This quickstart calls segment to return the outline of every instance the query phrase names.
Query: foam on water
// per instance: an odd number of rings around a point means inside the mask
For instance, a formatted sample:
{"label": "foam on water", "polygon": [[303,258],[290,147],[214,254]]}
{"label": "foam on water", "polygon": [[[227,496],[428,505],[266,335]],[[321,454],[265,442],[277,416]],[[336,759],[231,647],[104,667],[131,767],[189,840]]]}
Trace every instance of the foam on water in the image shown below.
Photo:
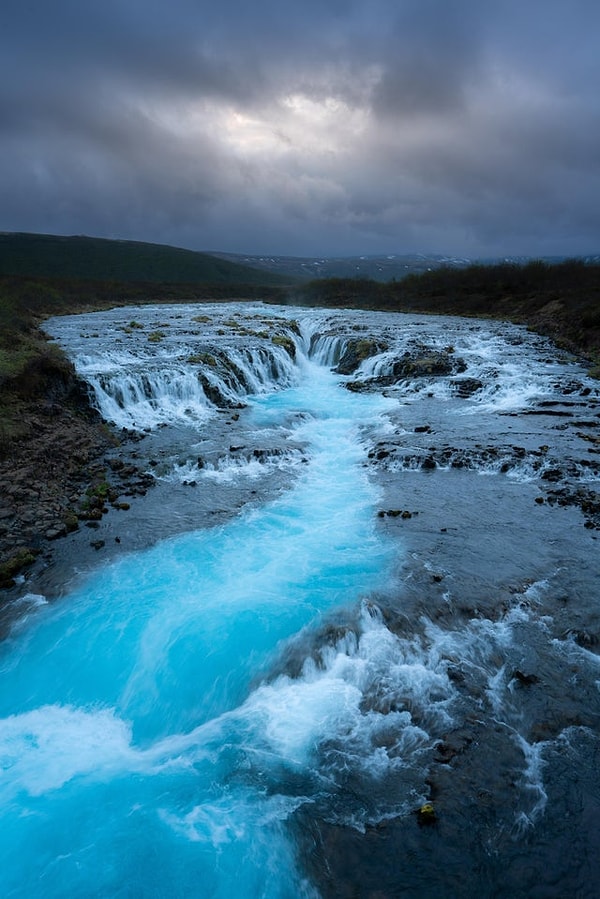
{"label": "foam on water", "polygon": [[[164,476],[176,480],[253,478],[268,465],[294,466],[293,481],[277,499],[218,528],[186,534],[102,568],[57,605],[33,597],[27,604],[29,617],[0,649],[0,822],[0,893],[16,897],[103,896],[312,897],[315,893],[298,868],[293,829],[306,818],[360,831],[410,814],[430,797],[431,771],[453,755],[434,760],[440,747],[457,756],[479,742],[492,748],[471,755],[487,775],[488,760],[501,758],[499,797],[488,844],[504,833],[523,841],[545,816],[548,803],[547,760],[574,736],[550,720],[522,679],[547,665],[545,691],[576,691],[572,670],[597,700],[597,657],[571,639],[552,639],[552,620],[538,612],[550,582],[540,579],[488,617],[467,617],[450,571],[442,601],[411,619],[386,605],[403,545],[396,536],[394,546],[375,527],[379,495],[367,477],[365,437],[385,438],[400,405],[433,395],[442,409],[454,395],[448,377],[395,384],[390,397],[347,391],[328,368],[339,361],[349,338],[382,327],[390,349],[366,362],[355,377],[386,375],[395,360],[426,335],[427,346],[443,350],[450,344],[465,361],[467,376],[486,380],[481,393],[459,403],[460,410],[499,412],[521,408],[554,389],[539,357],[520,353],[515,329],[447,320],[411,321],[418,334],[371,313],[309,312],[297,327],[288,311],[230,305],[196,316],[197,307],[145,308],[56,321],[54,332],[70,338],[81,371],[116,403],[113,420],[150,426],[174,420],[198,426],[220,400],[247,403],[245,427],[278,436],[273,445],[302,447],[300,466],[296,449],[259,462],[232,449],[221,461],[186,462]],[[107,336],[118,345],[108,366],[105,352]],[[147,336],[160,326],[166,334],[155,346]],[[428,584],[440,570],[427,558]],[[514,476],[525,481],[530,470],[515,465]],[[183,459],[195,453],[195,430]]]}
{"label": "foam on water", "polygon": [[[3,806],[2,879],[13,895],[118,894],[185,895],[200,881],[205,896],[302,896],[308,889],[296,873],[292,849],[285,836],[285,820],[305,799],[286,795],[267,772],[284,764],[306,762],[306,740],[295,732],[298,721],[293,715],[276,722],[278,701],[264,702],[266,688],[252,689],[285,640],[305,628],[314,628],[329,610],[354,601],[387,583],[391,549],[373,531],[375,492],[364,474],[359,422],[382,415],[390,403],[378,397],[354,397],[341,391],[328,371],[305,362],[304,387],[255,399],[255,419],[275,424],[291,408],[311,413],[298,418],[298,439],[308,447],[309,461],[295,486],[275,502],[214,531],[194,532],[102,569],[59,605],[42,607],[35,622],[3,647],[0,747]],[[312,693],[314,739],[330,726],[340,697],[306,677],[305,690]],[[102,816],[84,812],[102,807]]]}
{"label": "foam on water", "polygon": [[236,483],[241,478],[257,480],[274,470],[289,471],[299,466],[305,457],[298,451],[286,451],[249,453],[231,454],[218,458],[215,462],[202,459],[201,463],[189,461],[173,464],[165,474],[159,476],[160,480],[172,483],[198,482],[204,479],[219,483]]}
{"label": "foam on water", "polygon": [[[287,316],[275,316],[268,330],[255,331],[258,306],[248,308],[235,304],[210,306],[211,316],[202,316],[202,327],[190,328],[194,306],[148,307],[133,308],[125,312],[118,310],[49,320],[45,326],[48,333],[68,344],[77,369],[91,386],[95,403],[104,418],[120,427],[142,430],[165,424],[203,425],[219,405],[237,405],[250,394],[271,392],[276,386],[287,387],[297,380],[297,370],[289,348],[303,345]],[[231,316],[237,311],[239,321]]]}
{"label": "foam on water", "polygon": [[188,369],[172,368],[168,370],[127,372],[109,376],[88,374],[87,379],[94,391],[97,406],[104,419],[124,428],[137,429],[152,428],[159,424],[174,423],[181,421],[202,423],[208,419],[213,408],[194,373]]}

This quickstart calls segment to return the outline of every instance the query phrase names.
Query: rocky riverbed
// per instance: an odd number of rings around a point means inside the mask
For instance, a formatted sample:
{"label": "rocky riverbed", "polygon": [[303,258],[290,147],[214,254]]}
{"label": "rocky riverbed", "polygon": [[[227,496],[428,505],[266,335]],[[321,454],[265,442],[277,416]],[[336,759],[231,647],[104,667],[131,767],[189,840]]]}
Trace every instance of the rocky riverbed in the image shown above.
{"label": "rocky riverbed", "polygon": [[[597,757],[600,614],[597,603],[600,395],[574,360],[521,329],[497,323],[318,311],[292,323],[290,310],[269,311],[279,330],[266,327],[263,308],[239,305],[198,316],[198,308],[150,309],[117,311],[53,324],[94,391],[94,403],[115,418],[110,430],[83,416],[90,454],[66,473],[60,496],[77,517],[77,529],[49,540],[50,518],[40,539],[41,554],[11,594],[40,607],[23,710],[5,709],[29,735],[31,695],[36,694],[35,718],[56,735],[49,762],[70,757],[62,742],[63,725],[87,728],[100,709],[111,709],[115,754],[107,756],[107,779],[124,764],[134,770],[115,779],[112,799],[119,805],[125,783],[148,794],[128,793],[115,821],[130,828],[132,807],[144,809],[143,853],[150,845],[166,859],[200,845],[210,878],[223,870],[222,858],[246,838],[232,825],[226,848],[212,839],[249,811],[248,828],[256,826],[254,797],[272,799],[299,868],[324,897],[382,894],[483,895],[492,883],[495,895],[589,895],[598,888]],[[95,750],[88,772],[59,786],[67,801],[81,789],[97,789]],[[113,824],[94,823],[114,864],[127,867]],[[169,778],[182,753],[190,783],[174,790],[153,767],[159,757]],[[242,689],[217,707],[213,704],[236,680],[240,659],[251,659]],[[299,601],[304,616],[282,637],[277,628]],[[266,640],[273,641],[267,665],[253,656]],[[73,856],[57,845],[55,858],[74,871]],[[40,673],[49,666],[63,686],[46,686]],[[246,798],[230,818],[227,810],[240,789]],[[71,599],[49,607],[44,600],[63,592]],[[15,655],[25,671],[25,658],[16,631]],[[207,793],[197,797],[205,759]],[[334,602],[318,607],[320,593],[331,593]],[[226,772],[218,783],[213,758]],[[296,355],[281,338],[286,327]],[[213,803],[222,786],[225,806]],[[103,437],[95,445],[87,427]]]}
{"label": "rocky riverbed", "polygon": [[99,545],[94,538],[95,530],[110,509],[126,511],[137,497],[143,496],[155,480],[136,464],[136,451],[139,435],[124,433],[106,424],[92,407],[85,385],[74,377],[68,394],[59,399],[38,398],[21,406],[29,437],[13,442],[0,460],[0,585],[5,603],[20,591],[22,579],[39,574],[49,566],[57,555],[66,551],[62,544],[63,538],[78,531],[83,532],[90,546]]}
{"label": "rocky riverbed", "polygon": [[[151,487],[159,486],[157,508],[167,505],[181,510],[172,517],[177,531],[199,523],[181,512],[185,505],[185,492],[156,480],[162,457],[169,456],[168,441],[155,432],[128,429],[104,422],[94,406],[88,386],[73,373],[66,381],[61,367],[55,381],[45,381],[43,392],[22,407],[28,438],[13,442],[0,460],[0,589],[7,600],[16,594],[25,576],[43,577],[59,556],[91,560],[100,549],[112,554],[124,531],[122,514],[133,507],[136,536],[130,543],[132,549],[144,545],[145,519],[155,514],[149,506],[146,513],[139,501]],[[597,491],[585,484],[586,476],[597,477],[600,464],[600,412],[590,387],[575,379],[562,387],[561,400],[544,400],[517,414],[555,420],[554,429],[574,435],[579,451],[576,458],[556,458],[549,446],[487,445],[481,443],[455,446],[434,439],[437,431],[428,421],[414,423],[411,439],[407,441],[405,427],[400,428],[398,438],[376,441],[369,452],[369,466],[381,472],[451,470],[485,471],[505,474],[527,472],[539,478],[540,492],[535,501],[558,507],[574,506],[581,510],[586,528],[600,528],[600,502]],[[383,374],[355,375],[364,362],[390,349],[386,340],[378,336],[347,337],[334,369],[342,375],[354,375],[345,385],[353,392],[388,391],[401,383],[404,393],[408,384],[445,379],[458,400],[475,399],[485,386],[481,380],[464,374],[468,366],[452,346],[431,347],[416,338]],[[209,456],[236,459],[248,442],[238,410],[225,408],[211,427]],[[204,524],[212,524],[216,515],[234,514],[245,503],[257,500],[256,489],[233,497],[227,513],[214,490],[206,497]],[[258,465],[283,449],[252,446],[249,451]],[[381,509],[380,516],[408,518],[412,513],[407,509]],[[53,592],[57,579],[46,578],[43,584]],[[63,576],[70,566],[63,557],[58,565]],[[181,479],[184,487],[197,487],[196,481]]]}

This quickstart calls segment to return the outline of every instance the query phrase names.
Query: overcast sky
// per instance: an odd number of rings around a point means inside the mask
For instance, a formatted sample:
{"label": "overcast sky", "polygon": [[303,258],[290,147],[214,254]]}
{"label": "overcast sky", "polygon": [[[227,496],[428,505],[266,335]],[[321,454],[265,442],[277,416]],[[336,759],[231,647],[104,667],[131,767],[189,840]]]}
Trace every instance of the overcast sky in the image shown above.
{"label": "overcast sky", "polygon": [[0,15],[0,230],[90,235],[152,241],[200,249],[256,254],[323,255],[425,252],[472,256],[600,253],[600,2],[594,0],[219,0],[2,0]]}

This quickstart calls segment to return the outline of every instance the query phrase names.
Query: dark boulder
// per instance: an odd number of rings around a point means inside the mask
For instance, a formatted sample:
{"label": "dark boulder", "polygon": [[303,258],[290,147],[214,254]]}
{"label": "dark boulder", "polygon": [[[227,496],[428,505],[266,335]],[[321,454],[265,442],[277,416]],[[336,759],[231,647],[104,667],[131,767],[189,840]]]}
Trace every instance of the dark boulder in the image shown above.
{"label": "dark boulder", "polygon": [[483,383],[479,379],[466,377],[467,378],[458,378],[453,380],[452,387],[455,394],[460,398],[469,398],[483,387]]}
{"label": "dark boulder", "polygon": [[362,339],[352,339],[347,342],[343,353],[338,364],[334,370],[336,373],[346,375],[353,374],[364,360],[380,353],[388,349],[388,344],[382,341],[364,338]]}
{"label": "dark boulder", "polygon": [[435,376],[446,376],[456,372],[466,371],[466,363],[460,358],[455,358],[453,354],[424,348],[420,354],[412,354],[407,351],[404,356],[394,362],[392,369],[393,374],[396,379]]}

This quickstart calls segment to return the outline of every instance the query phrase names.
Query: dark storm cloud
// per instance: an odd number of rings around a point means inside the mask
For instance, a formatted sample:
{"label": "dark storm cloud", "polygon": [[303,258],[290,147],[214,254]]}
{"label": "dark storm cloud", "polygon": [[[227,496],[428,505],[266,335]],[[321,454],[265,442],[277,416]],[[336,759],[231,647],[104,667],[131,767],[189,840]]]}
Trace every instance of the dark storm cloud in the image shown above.
{"label": "dark storm cloud", "polygon": [[598,31],[600,12],[591,0],[483,4],[474,0],[337,0],[297,3],[224,1],[220,5],[182,0],[108,0],[104,2],[7,0],[0,17],[0,229],[102,234],[242,252],[337,253],[423,250],[469,254],[589,252],[599,250],[600,126]]}

